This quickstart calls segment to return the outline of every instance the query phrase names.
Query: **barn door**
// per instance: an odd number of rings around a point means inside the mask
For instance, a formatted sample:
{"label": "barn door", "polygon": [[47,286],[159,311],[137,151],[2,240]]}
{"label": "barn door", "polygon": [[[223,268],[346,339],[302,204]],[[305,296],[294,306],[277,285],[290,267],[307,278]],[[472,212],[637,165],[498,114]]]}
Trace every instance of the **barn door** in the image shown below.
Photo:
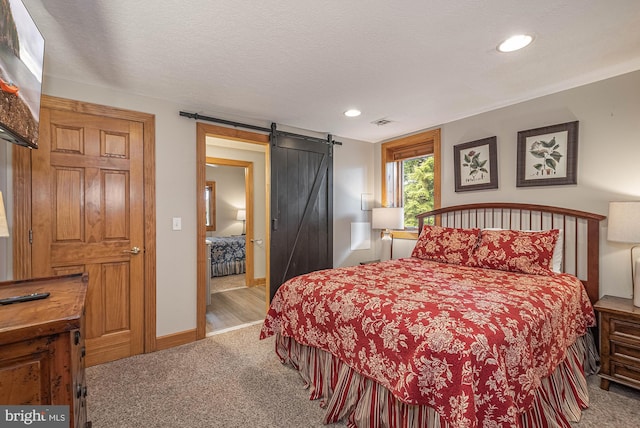
{"label": "barn door", "polygon": [[333,263],[332,244],[332,141],[312,141],[287,135],[282,135],[276,132],[271,135],[271,217],[270,276],[270,300],[281,284],[292,277],[320,269],[331,268]]}

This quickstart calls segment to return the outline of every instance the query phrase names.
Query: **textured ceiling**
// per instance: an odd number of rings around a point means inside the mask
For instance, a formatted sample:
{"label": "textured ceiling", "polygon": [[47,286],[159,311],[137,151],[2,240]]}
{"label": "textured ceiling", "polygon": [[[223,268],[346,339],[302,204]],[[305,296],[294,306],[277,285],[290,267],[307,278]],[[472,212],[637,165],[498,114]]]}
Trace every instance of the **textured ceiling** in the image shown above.
{"label": "textured ceiling", "polygon": [[[640,69],[640,0],[468,0],[410,0],[398,2],[383,0],[272,0],[268,1],[102,0],[23,0],[45,38],[45,79],[50,76],[174,102],[190,112],[259,124],[275,123],[366,141],[377,142],[525,100],[635,70]],[[498,53],[494,47],[504,38],[518,32],[534,33],[535,43],[521,51],[509,54]],[[346,118],[341,113],[354,106],[364,113],[358,118]],[[391,121],[383,127],[370,123],[382,119]]]}

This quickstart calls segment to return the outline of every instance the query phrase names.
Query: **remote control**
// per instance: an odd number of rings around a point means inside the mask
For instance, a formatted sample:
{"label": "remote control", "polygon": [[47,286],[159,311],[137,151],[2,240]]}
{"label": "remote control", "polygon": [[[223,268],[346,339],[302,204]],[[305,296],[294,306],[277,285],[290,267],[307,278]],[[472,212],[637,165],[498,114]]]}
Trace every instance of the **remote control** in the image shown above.
{"label": "remote control", "polygon": [[16,303],[42,299],[46,298],[51,294],[48,292],[41,293],[35,293],[26,295],[9,297],[0,299],[0,305],[6,305]]}

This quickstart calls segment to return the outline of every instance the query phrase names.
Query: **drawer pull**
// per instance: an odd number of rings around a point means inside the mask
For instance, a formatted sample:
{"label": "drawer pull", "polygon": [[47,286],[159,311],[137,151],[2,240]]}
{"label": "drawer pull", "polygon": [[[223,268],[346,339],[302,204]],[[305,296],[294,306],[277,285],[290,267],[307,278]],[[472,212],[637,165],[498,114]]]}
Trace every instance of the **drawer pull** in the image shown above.
{"label": "drawer pull", "polygon": [[83,397],[87,397],[88,391],[87,386],[84,386],[82,389],[82,395]]}
{"label": "drawer pull", "polygon": [[84,358],[86,355],[86,348],[83,346],[81,349],[80,355],[81,353],[81,358]]}
{"label": "drawer pull", "polygon": [[79,399],[82,397],[82,389],[81,385],[77,385],[76,390],[76,398]]}
{"label": "drawer pull", "polygon": [[80,331],[75,331],[74,338],[74,344],[77,345],[81,342],[80,341],[81,336]]}

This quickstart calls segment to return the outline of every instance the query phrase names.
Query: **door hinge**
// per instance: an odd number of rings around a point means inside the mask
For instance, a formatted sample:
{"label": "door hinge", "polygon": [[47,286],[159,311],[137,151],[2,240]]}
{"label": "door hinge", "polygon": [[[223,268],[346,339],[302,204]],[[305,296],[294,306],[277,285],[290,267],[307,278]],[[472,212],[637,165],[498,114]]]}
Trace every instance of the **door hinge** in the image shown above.
{"label": "door hinge", "polygon": [[33,241],[33,231],[31,228],[29,231],[29,244],[32,245]]}

